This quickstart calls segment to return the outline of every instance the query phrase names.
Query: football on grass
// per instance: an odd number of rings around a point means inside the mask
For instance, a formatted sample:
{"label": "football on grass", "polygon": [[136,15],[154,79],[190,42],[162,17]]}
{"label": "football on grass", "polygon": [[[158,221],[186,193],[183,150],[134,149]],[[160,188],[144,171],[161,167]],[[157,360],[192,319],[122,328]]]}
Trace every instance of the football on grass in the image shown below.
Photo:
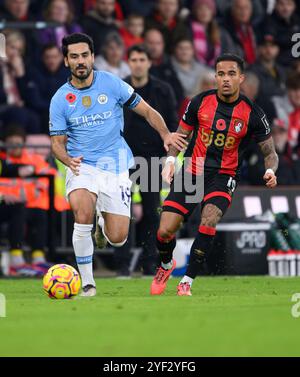
{"label": "football on grass", "polygon": [[45,292],[50,298],[57,299],[69,299],[77,295],[81,287],[81,282],[79,274],[72,266],[64,264],[58,264],[51,267],[45,275],[43,279],[43,288]]}

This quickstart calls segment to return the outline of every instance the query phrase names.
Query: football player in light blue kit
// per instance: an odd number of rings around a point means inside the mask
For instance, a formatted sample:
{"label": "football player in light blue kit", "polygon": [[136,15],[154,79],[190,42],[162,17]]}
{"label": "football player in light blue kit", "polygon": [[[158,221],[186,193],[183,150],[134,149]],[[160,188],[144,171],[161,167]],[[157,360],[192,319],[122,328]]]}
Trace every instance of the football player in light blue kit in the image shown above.
{"label": "football player in light blue kit", "polygon": [[93,70],[94,56],[93,40],[84,33],[74,33],[64,38],[62,44],[65,65],[70,68],[71,74],[70,80],[56,92],[51,101],[49,126],[53,155],[67,166],[66,185],[66,191],[75,219],[73,235],[73,245],[79,270],[82,278],[83,296],[93,296],[97,293],[93,276],[92,263],[94,248],[91,234],[95,211],[100,215],[99,224],[106,239],[113,246],[120,247],[126,242],[128,233],[130,218],[130,193],[131,183],[128,170],[133,164],[132,154],[122,135],[124,123],[123,118],[123,106],[127,106],[145,118],[153,128],[157,130],[162,138],[166,151],[171,144],[182,151],[187,145],[183,135],[176,133],[170,133],[161,115],[146,103],[139,95],[135,93],[132,87],[117,77],[107,72]]}

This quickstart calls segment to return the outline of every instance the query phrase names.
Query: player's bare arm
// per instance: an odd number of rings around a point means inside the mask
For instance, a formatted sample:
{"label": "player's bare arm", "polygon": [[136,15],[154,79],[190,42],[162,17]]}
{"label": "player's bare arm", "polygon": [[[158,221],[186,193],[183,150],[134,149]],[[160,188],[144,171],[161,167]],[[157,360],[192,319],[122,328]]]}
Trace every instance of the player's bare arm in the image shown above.
{"label": "player's bare arm", "polygon": [[277,170],[278,166],[278,156],[275,150],[273,139],[272,137],[271,137],[266,140],[262,142],[259,143],[260,148],[264,156],[264,159],[266,171],[264,176],[263,178],[266,182],[266,186],[270,188],[272,188],[276,187],[277,183],[277,178],[275,174]]}
{"label": "player's bare arm", "polygon": [[167,152],[169,151],[169,147],[172,146],[181,151],[185,149],[188,144],[185,139],[186,135],[182,133],[171,133],[168,129],[162,116],[154,109],[143,100],[141,100],[139,104],[133,109],[136,113],[144,117],[148,122],[160,135],[164,143],[164,147]]}
{"label": "player's bare arm", "polygon": [[67,137],[64,135],[58,135],[56,136],[52,136],[51,139],[51,144],[52,152],[57,159],[70,168],[75,175],[79,175],[79,169],[83,156],[74,157],[74,158],[70,157],[67,153],[66,148],[66,141]]}
{"label": "player's bare arm", "polygon": [[[168,156],[166,160],[165,165],[162,171],[162,177],[164,181],[165,182],[169,184],[172,182],[175,171],[175,162],[176,158],[179,153],[178,149],[171,145],[168,152],[167,156]],[[177,134],[182,134],[186,136],[186,139],[189,139],[192,133],[192,131],[184,129],[183,127],[179,126],[177,130]]]}

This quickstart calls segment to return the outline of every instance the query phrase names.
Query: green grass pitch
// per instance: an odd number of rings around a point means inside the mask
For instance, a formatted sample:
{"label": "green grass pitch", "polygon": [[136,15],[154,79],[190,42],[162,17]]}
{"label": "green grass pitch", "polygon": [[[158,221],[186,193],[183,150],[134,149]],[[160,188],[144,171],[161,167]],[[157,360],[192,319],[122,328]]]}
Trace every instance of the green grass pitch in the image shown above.
{"label": "green grass pitch", "polygon": [[293,294],[300,291],[300,278],[238,277],[199,277],[193,285],[193,297],[177,297],[175,293],[178,279],[171,279],[164,296],[150,297],[149,292],[150,279],[119,280],[111,279],[97,279],[98,296],[94,298],[77,298],[73,300],[50,300],[42,291],[41,280],[0,280],[0,292],[5,294],[7,302],[7,318],[0,318],[0,356],[158,356],[300,356],[300,318],[293,318],[291,314],[292,303],[291,298]]}

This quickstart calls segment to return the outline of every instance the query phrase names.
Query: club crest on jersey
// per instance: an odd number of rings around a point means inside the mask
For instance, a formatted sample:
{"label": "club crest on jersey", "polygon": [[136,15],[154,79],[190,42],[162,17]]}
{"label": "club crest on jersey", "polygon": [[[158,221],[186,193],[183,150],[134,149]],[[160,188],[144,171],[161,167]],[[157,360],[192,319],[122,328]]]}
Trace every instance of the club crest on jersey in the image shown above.
{"label": "club crest on jersey", "polygon": [[236,133],[240,133],[244,125],[244,122],[242,120],[236,119],[238,120],[235,120],[234,124],[234,128]]}
{"label": "club crest on jersey", "polygon": [[108,99],[108,97],[104,94],[100,94],[98,97],[98,102],[102,105],[107,103]]}
{"label": "club crest on jersey", "polygon": [[82,99],[82,105],[87,108],[88,108],[91,106],[92,100],[91,102],[91,97],[89,96],[84,96]]}

